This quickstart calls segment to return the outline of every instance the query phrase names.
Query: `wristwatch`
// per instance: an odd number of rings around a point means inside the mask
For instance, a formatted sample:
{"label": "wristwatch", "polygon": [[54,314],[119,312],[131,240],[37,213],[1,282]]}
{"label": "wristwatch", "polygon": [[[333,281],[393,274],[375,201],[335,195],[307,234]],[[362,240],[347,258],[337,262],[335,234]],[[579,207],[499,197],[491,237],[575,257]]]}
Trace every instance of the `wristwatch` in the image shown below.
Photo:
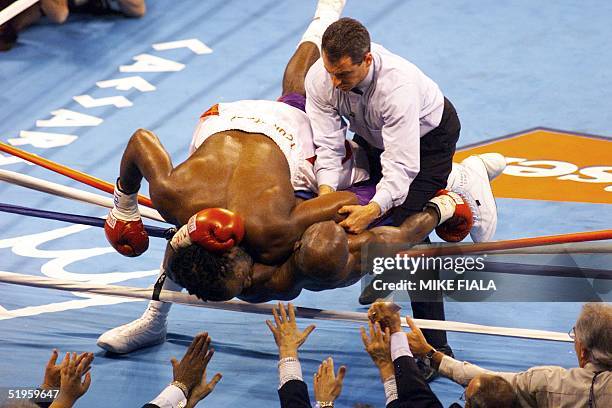
{"label": "wristwatch", "polygon": [[432,347],[432,349],[428,352],[425,354],[423,359],[427,362],[428,366],[433,368],[432,360],[434,355],[437,351],[436,349]]}
{"label": "wristwatch", "polygon": [[316,406],[316,408],[334,408],[334,402],[332,401],[317,401]]}
{"label": "wristwatch", "polygon": [[175,386],[178,388],[182,391],[186,399],[187,398],[189,397],[189,389],[186,385],[179,381],[174,380],[169,384]]}

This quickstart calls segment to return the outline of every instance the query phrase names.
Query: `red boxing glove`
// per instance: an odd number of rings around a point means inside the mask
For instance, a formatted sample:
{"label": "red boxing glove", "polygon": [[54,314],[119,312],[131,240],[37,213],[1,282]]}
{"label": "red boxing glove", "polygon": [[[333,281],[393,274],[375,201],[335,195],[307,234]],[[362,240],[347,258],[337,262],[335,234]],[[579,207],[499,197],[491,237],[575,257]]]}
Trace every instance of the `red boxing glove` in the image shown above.
{"label": "red boxing glove", "polygon": [[137,197],[137,192],[132,194],[127,194],[121,191],[118,186],[115,186],[114,195],[114,206],[111,210],[105,222],[104,228],[106,237],[109,243],[121,254],[128,257],[133,257],[138,256],[145,252],[148,248],[149,242],[148,235],[144,228],[138,208]]}
{"label": "red boxing glove", "polygon": [[135,257],[140,255],[148,249],[149,243],[148,235],[141,220],[133,221],[127,221],[114,218],[112,211],[107,218],[104,227],[106,237],[109,243],[121,254],[128,257]]}
{"label": "red boxing glove", "polygon": [[209,208],[198,212],[189,219],[188,223],[180,228],[171,240],[172,247],[176,249],[194,244],[198,244],[207,250],[213,252],[224,252],[237,245],[241,242],[245,233],[243,218],[231,211],[221,208]]}
{"label": "red boxing glove", "polygon": [[448,242],[460,242],[468,235],[473,225],[473,214],[466,200],[459,194],[445,190],[441,190],[437,192],[435,197],[430,200],[426,206],[434,206],[440,215],[440,220],[436,232],[440,238]]}

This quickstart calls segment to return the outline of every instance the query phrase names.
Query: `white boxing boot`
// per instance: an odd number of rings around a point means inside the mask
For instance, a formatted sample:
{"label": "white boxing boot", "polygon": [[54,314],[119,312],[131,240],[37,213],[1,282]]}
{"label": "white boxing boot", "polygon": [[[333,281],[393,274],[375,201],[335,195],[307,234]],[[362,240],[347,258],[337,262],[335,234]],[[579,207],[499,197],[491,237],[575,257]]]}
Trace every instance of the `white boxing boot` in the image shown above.
{"label": "white boxing boot", "polygon": [[486,168],[489,181],[493,180],[503,172],[507,165],[506,159],[502,154],[498,153],[483,153],[485,154],[475,155],[481,160],[482,160]]}
{"label": "white boxing boot", "polygon": [[314,17],[299,43],[310,42],[315,43],[321,52],[321,42],[323,34],[329,25],[338,20],[345,6],[346,0],[319,0],[317,6]]}
{"label": "white boxing boot", "polygon": [[480,155],[474,155],[467,158],[460,163],[453,163],[453,167],[448,179],[447,189],[460,194],[465,197],[472,210],[474,222],[470,235],[474,242],[483,242],[491,240],[496,230],[497,220],[497,210],[490,183],[496,177],[503,172],[506,166],[506,161],[503,155],[496,153],[487,153]]}
{"label": "white boxing boot", "polygon": [[[141,317],[131,322],[107,331],[100,336],[97,341],[98,346],[108,351],[119,354],[125,354],[143,348],[163,343],[166,339],[167,327],[167,316],[172,304],[159,301],[151,300],[147,308]],[[161,289],[166,290],[179,291],[183,288],[167,277]]]}

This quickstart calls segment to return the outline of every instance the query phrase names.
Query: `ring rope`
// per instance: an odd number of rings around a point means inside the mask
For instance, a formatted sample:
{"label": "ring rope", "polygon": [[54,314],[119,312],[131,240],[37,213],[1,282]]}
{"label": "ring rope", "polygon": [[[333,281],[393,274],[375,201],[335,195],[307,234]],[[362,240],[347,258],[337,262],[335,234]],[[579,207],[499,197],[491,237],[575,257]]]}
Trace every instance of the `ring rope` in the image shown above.
{"label": "ring rope", "polygon": [[[113,208],[114,204],[112,198],[55,183],[49,181],[26,175],[11,171],[0,169],[0,179],[9,183],[38,191],[47,193],[61,197],[75,200],[107,208]],[[162,222],[166,222],[160,214],[155,210],[145,206],[139,205],[139,210],[142,217]]]}
{"label": "ring rope", "polygon": [[[601,269],[592,269],[575,266],[566,266],[544,265],[489,261],[484,262],[486,272],[502,273],[520,275],[552,276],[563,277],[571,277],[601,279],[612,279],[612,271]],[[100,218],[67,213],[48,211],[2,203],[0,203],[0,212],[12,213],[21,215],[67,222],[104,228],[105,220]],[[145,225],[144,227],[148,235],[154,237],[169,239],[174,235],[177,229],[173,228],[165,229],[153,226]]]}
{"label": "ring rope", "polygon": [[1,25],[12,19],[14,17],[22,12],[26,9],[39,2],[41,0],[18,0],[7,7],[0,12],[0,25]]}
{"label": "ring rope", "polygon": [[[0,203],[0,212],[4,212],[40,218],[49,219],[103,228],[105,224],[105,219],[95,217],[66,213],[57,212],[42,210],[2,203]],[[176,228],[170,228],[166,229],[152,226],[145,225],[144,228],[149,236],[168,239],[171,239],[176,232]]]}
{"label": "ring rope", "polygon": [[[152,295],[152,289],[112,285],[104,285],[48,278],[0,271],[0,282],[25,286],[44,288],[75,292],[84,292],[105,295],[150,300]],[[528,329],[490,326],[459,322],[418,319],[414,319],[418,326],[423,329],[443,330],[447,331],[520,338],[539,340],[546,340],[564,342],[571,342],[572,340],[567,333]],[[253,304],[241,301],[213,302],[205,302],[192,295],[184,293],[163,290],[160,294],[161,301],[221,310],[258,314],[271,315],[274,304],[267,303],[261,304]],[[296,307],[296,316],[309,319],[341,321],[363,323],[368,321],[367,313],[360,312],[336,311],[302,307]],[[402,323],[403,327],[407,327],[406,323]]]}
{"label": "ring rope", "polygon": [[513,249],[550,245],[556,244],[582,242],[589,241],[608,240],[612,239],[612,230],[598,230],[600,231],[578,232],[565,234],[524,238],[509,240],[505,240],[468,244],[460,244],[430,247],[419,249],[412,249],[399,252],[399,255],[412,256],[446,256],[470,254],[471,253],[482,253],[490,251]]}
{"label": "ring rope", "polygon": [[[10,154],[28,161],[55,172],[108,193],[113,194],[115,185],[95,177],[88,174],[71,168],[53,161],[14,147],[0,141],[0,151]],[[137,198],[139,203],[148,207],[153,208],[150,198],[140,195]]]}
{"label": "ring rope", "polygon": [[[485,251],[487,254],[498,255],[540,255],[563,254],[612,254],[612,243],[604,242],[585,242],[581,243],[555,244],[548,245],[520,248]],[[416,250],[421,249],[430,248],[430,245],[418,245],[410,249]]]}

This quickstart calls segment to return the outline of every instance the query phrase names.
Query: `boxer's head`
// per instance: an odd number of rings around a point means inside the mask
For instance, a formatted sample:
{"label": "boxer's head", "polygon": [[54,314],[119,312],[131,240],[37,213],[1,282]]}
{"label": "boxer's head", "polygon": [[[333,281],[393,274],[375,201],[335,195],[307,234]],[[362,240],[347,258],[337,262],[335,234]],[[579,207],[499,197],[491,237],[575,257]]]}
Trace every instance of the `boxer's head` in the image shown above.
{"label": "boxer's head", "polygon": [[212,253],[198,245],[190,245],[190,246],[176,250],[168,265],[168,274],[171,279],[187,289],[189,293],[195,295],[202,300],[213,301],[224,301],[229,300],[240,294],[244,287],[248,286],[250,282],[253,262],[252,258],[240,247],[234,247],[225,253],[219,254]]}
{"label": "boxer's head", "polygon": [[329,26],[324,33],[322,39],[322,58],[325,68],[330,75],[334,86],[343,91],[349,91],[360,83],[367,75],[373,59],[370,49],[370,37],[368,31],[359,21],[349,18],[341,18]]}
{"label": "boxer's head", "polygon": [[332,221],[326,221],[317,223],[310,226],[304,233],[301,238],[295,245],[293,258],[295,264],[301,273],[319,280],[334,280],[345,268],[348,260],[349,252],[347,235],[341,226]]}

